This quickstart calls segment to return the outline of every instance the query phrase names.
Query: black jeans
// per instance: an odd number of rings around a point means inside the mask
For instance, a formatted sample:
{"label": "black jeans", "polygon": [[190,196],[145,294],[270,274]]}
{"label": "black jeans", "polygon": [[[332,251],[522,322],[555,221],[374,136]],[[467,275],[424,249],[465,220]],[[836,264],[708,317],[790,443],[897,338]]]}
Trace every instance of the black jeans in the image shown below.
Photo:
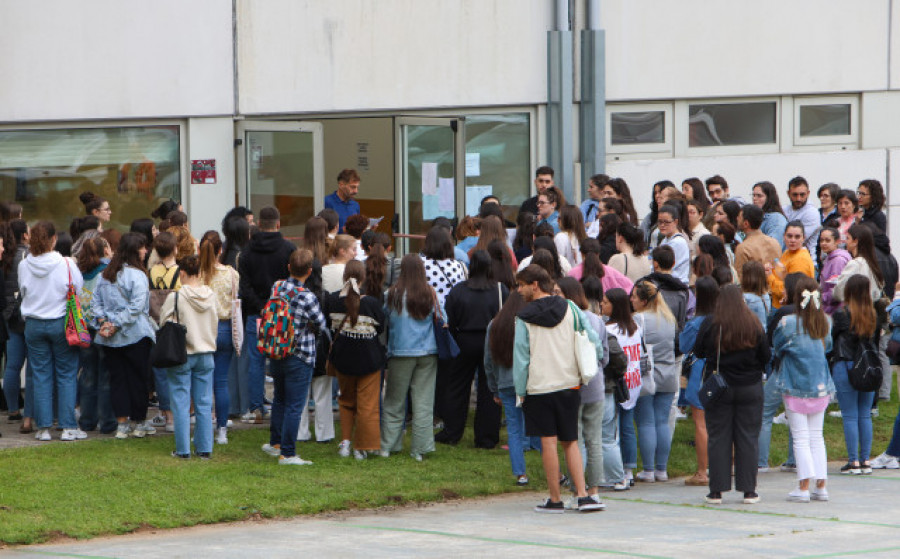
{"label": "black jeans", "polygon": [[483,340],[480,348],[461,352],[459,356],[452,360],[447,374],[436,398],[441,401],[440,408],[444,426],[444,430],[435,436],[435,441],[454,444],[462,438],[466,424],[473,378],[477,378],[477,399],[474,428],[474,443],[477,448],[493,448],[499,443],[499,437],[501,408],[493,401],[493,396],[488,388],[483,368]]}
{"label": "black jeans", "polygon": [[762,382],[747,386],[730,386],[718,402],[705,408],[705,417],[708,435],[709,475],[709,488],[711,492],[726,492],[731,490],[731,477],[732,455],[734,459],[734,467],[735,489],[742,492],[755,492],[757,477],[758,439],[762,421],[763,397]]}
{"label": "black jeans", "polygon": [[113,411],[116,417],[128,417],[135,422],[142,422],[146,420],[149,397],[148,381],[150,370],[150,353],[153,343],[149,338],[144,338],[133,344],[121,347],[104,347],[104,354],[110,377],[110,394]]}

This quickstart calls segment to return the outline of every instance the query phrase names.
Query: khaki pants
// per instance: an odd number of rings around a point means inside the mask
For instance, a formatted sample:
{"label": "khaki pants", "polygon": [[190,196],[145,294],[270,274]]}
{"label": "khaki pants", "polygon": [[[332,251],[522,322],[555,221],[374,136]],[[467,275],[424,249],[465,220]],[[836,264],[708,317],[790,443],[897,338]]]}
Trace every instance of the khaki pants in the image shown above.
{"label": "khaki pants", "polygon": [[338,400],[341,426],[342,440],[351,440],[353,449],[367,451],[380,449],[380,431],[379,408],[381,389],[381,375],[379,371],[363,376],[348,376],[338,372],[337,376],[340,389],[340,394]]}
{"label": "khaki pants", "polygon": [[428,355],[417,357],[392,357],[389,361],[389,365],[386,377],[381,440],[381,449],[398,453],[402,448],[403,425],[406,409],[406,397],[409,392],[412,409],[412,430],[411,453],[424,454],[434,451],[433,412],[437,366],[437,355]]}

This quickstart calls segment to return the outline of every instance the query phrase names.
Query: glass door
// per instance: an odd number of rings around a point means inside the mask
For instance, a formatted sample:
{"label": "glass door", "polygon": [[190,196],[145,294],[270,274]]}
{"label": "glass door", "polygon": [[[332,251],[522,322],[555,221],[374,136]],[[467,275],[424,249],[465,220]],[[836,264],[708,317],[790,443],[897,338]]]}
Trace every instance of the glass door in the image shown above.
{"label": "glass door", "polygon": [[442,216],[454,220],[460,215],[464,215],[464,183],[465,169],[464,118],[397,117],[395,121],[397,164],[396,202],[399,215],[399,242],[395,243],[399,253],[421,250],[422,241],[430,226],[431,221]]}
{"label": "glass door", "polygon": [[284,236],[296,240],[302,237],[304,224],[323,207],[324,174],[322,128],[321,123],[291,122],[244,121],[238,123],[237,137],[240,141],[238,157],[238,201],[257,213],[261,207],[270,206],[277,207],[281,215],[281,225]]}

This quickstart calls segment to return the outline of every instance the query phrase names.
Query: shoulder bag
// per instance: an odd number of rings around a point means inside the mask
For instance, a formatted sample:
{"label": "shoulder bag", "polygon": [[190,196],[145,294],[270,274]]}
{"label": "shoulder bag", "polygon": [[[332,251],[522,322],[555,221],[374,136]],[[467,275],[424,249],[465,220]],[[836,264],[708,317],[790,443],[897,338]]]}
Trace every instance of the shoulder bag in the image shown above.
{"label": "shoulder bag", "polygon": [[149,314],[154,323],[159,324],[160,314],[160,310],[169,293],[175,292],[175,286],[179,277],[180,268],[176,265],[172,280],[167,288],[164,283],[161,282],[163,278],[157,278],[155,285],[151,285],[149,296]]}
{"label": "shoulder bag", "polygon": [[453,359],[459,355],[460,350],[442,316],[436,296],[434,300],[433,325],[434,334],[438,352],[438,359]]}
{"label": "shoulder bag", "polygon": [[719,372],[719,368],[721,349],[722,330],[720,326],[720,330],[717,353],[716,367],[705,379],[698,394],[701,404],[706,408],[716,403],[724,394],[728,387],[727,383]]}
{"label": "shoulder bag", "polygon": [[178,307],[178,300],[179,294],[176,290],[175,295],[174,311],[175,321],[166,321],[156,333],[156,343],[151,350],[150,359],[153,366],[159,368],[168,368],[182,365],[187,362],[186,341],[186,327],[179,322]]}
{"label": "shoulder bag", "polygon": [[573,316],[575,335],[575,356],[580,378],[583,385],[589,384],[598,374],[599,368],[595,346],[590,340],[585,330],[583,323],[579,320],[577,310],[572,301],[567,301]]}
{"label": "shoulder bag", "polygon": [[68,259],[65,259],[68,275],[65,329],[67,343],[71,346],[87,348],[91,346],[91,338],[72,279],[70,265]]}
{"label": "shoulder bag", "polygon": [[646,344],[645,340],[646,326],[642,316],[636,314],[635,319],[639,318],[642,320],[635,320],[641,324],[642,335],[641,336],[641,355],[640,360],[641,390],[639,396],[646,396],[655,395],[656,389],[654,374],[654,362],[652,348],[652,344]]}
{"label": "shoulder bag", "polygon": [[242,312],[242,302],[238,294],[238,278],[236,270],[232,269],[232,287],[231,310],[231,337],[236,354],[240,357],[244,338],[244,322]]}

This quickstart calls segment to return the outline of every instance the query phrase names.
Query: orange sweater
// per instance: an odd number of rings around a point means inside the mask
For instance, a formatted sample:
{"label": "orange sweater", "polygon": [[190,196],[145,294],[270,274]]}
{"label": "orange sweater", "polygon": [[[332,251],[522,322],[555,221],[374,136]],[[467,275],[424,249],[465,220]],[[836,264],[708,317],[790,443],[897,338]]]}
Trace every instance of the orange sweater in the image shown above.
{"label": "orange sweater", "polygon": [[[813,278],[815,277],[815,268],[809,252],[805,247],[795,251],[786,250],[782,255],[781,262],[784,266],[784,275],[799,272]],[[773,272],[768,275],[768,282],[771,295],[772,304],[774,308],[780,308],[784,294],[784,281]]]}

